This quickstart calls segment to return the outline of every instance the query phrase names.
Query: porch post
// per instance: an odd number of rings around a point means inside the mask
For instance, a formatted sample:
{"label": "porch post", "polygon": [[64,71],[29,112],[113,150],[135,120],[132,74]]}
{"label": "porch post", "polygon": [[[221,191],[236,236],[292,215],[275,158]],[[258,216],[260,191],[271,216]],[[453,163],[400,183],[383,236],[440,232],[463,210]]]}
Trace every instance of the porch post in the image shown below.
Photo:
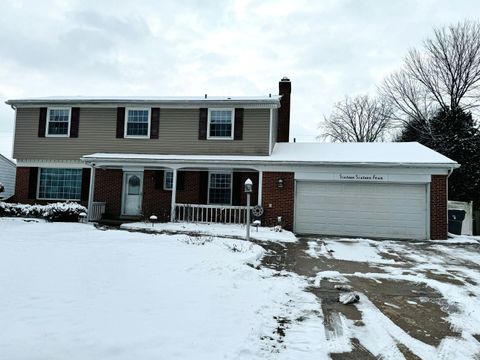
{"label": "porch post", "polygon": [[263,171],[259,171],[258,182],[258,205],[261,206],[262,206],[262,200],[263,182]]}
{"label": "porch post", "polygon": [[171,217],[170,221],[173,222],[175,221],[175,214],[176,200],[177,180],[177,170],[175,167],[173,170],[173,177],[172,181],[173,181],[172,185],[171,204]]}
{"label": "porch post", "polygon": [[90,181],[89,188],[89,192],[87,212],[87,221],[90,222],[91,220],[92,213],[93,209],[94,195],[95,183],[94,185],[95,179],[95,166],[93,163],[91,166]]}

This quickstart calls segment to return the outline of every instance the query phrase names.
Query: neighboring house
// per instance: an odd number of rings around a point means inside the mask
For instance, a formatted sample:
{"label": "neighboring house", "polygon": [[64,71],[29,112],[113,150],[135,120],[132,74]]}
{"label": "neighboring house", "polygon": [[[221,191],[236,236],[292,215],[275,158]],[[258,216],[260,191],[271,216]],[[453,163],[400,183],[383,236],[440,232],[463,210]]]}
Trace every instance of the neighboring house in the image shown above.
{"label": "neighboring house", "polygon": [[154,214],[161,220],[227,222],[244,222],[246,197],[243,191],[243,184],[248,177],[254,182],[253,204],[260,204],[264,210],[262,221],[265,225],[281,224],[297,233],[400,238],[437,239],[447,238],[447,179],[450,172],[458,165],[453,161],[417,143],[330,144],[312,143],[289,143],[291,82],[285,78],[279,82],[279,95],[260,97],[101,97],[77,97],[24,99],[7,101],[16,111],[16,127],[13,156],[17,161],[17,178],[16,197],[19,202],[44,202],[58,200],[75,200],[90,206],[90,216],[96,218],[105,209],[104,217],[133,219]]}
{"label": "neighboring house", "polygon": [[0,199],[7,199],[14,195],[15,188],[16,164],[6,157],[0,154],[0,182],[4,187],[4,192],[0,192]]}

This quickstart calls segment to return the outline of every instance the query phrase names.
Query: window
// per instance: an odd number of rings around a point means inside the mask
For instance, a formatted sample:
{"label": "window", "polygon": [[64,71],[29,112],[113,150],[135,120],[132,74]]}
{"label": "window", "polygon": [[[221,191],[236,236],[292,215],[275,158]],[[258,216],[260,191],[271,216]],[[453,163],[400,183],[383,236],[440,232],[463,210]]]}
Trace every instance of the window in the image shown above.
{"label": "window", "polygon": [[71,109],[69,108],[48,108],[47,125],[47,136],[58,137],[68,137],[70,129]]}
{"label": "window", "polygon": [[82,169],[73,169],[41,168],[39,177],[38,194],[38,199],[50,199],[73,200],[81,200],[82,180]]}
{"label": "window", "polygon": [[164,182],[163,186],[164,190],[172,190],[173,186],[173,171],[165,171],[164,174]]}
{"label": "window", "polygon": [[150,136],[150,109],[126,109],[126,116],[125,137],[139,137],[141,138]]}
{"label": "window", "polygon": [[231,203],[232,191],[231,193],[232,183],[232,173],[222,173],[216,172],[214,173],[209,173],[209,193],[208,200],[209,204],[219,204],[230,205]]}
{"label": "window", "polygon": [[221,139],[233,139],[233,123],[234,113],[233,109],[209,109],[208,118],[208,139],[214,139],[216,138]]}

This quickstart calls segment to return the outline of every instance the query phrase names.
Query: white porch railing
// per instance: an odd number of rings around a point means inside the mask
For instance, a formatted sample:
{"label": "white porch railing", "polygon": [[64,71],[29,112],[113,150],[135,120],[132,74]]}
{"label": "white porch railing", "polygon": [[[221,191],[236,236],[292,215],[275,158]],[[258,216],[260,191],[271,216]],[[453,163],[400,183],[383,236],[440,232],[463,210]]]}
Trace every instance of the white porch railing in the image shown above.
{"label": "white porch railing", "polygon": [[89,216],[90,221],[96,221],[101,220],[102,216],[105,212],[106,203],[104,202],[93,202],[90,211],[91,211],[90,218]]}
{"label": "white porch railing", "polygon": [[177,203],[175,207],[175,220],[182,222],[201,222],[208,223],[206,222],[235,224],[246,224],[247,206],[234,206],[214,205],[192,204],[179,204]]}

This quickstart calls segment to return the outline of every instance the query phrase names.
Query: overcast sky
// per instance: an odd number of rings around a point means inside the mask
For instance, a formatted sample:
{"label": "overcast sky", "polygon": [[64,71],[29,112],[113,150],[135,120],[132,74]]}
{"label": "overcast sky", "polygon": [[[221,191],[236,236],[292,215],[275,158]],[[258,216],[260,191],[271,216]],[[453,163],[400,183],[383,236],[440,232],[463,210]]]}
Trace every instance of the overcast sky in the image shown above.
{"label": "overcast sky", "polygon": [[398,67],[409,48],[421,46],[422,41],[431,35],[433,29],[480,14],[480,0],[410,0],[386,1],[382,0],[256,1],[181,1],[135,0],[124,6],[113,0],[46,0],[40,1],[0,0],[0,149],[0,153],[11,157],[14,111],[2,101],[13,98],[61,95],[229,95],[264,95],[278,92],[278,82],[284,75],[292,79],[292,111],[291,136],[300,141],[315,141],[319,120],[331,111],[333,105],[347,94],[372,93],[385,76]]}

